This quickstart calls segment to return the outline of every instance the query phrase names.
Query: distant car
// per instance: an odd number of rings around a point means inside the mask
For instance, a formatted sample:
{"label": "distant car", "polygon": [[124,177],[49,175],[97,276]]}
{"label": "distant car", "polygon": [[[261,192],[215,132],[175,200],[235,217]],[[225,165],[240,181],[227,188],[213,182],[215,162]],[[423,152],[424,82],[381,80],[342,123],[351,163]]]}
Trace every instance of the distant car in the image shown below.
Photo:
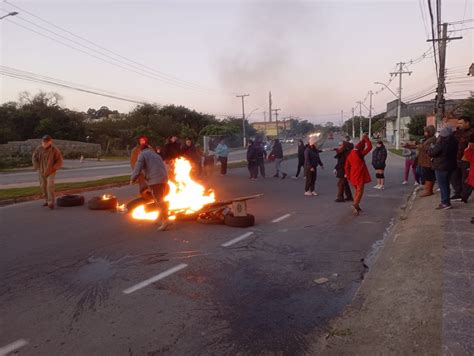
{"label": "distant car", "polygon": [[271,151],[272,147],[272,144],[269,142],[265,142],[264,141],[263,146],[266,152],[267,151]]}

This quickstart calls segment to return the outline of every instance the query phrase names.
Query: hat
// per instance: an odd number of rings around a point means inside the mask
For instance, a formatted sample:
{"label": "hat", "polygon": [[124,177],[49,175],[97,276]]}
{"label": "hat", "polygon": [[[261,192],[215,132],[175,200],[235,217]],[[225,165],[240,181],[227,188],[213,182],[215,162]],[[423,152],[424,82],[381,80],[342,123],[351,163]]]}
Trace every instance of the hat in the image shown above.
{"label": "hat", "polygon": [[443,137],[447,137],[451,135],[452,133],[452,129],[448,126],[443,128],[442,128],[440,132],[440,136]]}
{"label": "hat", "polygon": [[42,141],[45,142],[47,142],[52,140],[52,137],[49,135],[45,135],[42,137]]}
{"label": "hat", "polygon": [[312,136],[309,138],[309,143],[310,145],[314,145],[316,142],[316,137]]}

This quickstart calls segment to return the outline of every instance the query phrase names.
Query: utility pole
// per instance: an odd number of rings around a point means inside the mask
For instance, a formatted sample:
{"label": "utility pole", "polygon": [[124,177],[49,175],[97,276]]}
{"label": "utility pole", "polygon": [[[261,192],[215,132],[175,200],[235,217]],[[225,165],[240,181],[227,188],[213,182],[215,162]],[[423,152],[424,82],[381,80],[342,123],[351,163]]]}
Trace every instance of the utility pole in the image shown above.
{"label": "utility pole", "polygon": [[269,95],[269,122],[272,122],[272,95],[270,90]]}
{"label": "utility pole", "polygon": [[398,72],[392,72],[390,73],[392,77],[392,75],[399,76],[399,82],[398,103],[397,113],[396,130],[396,150],[400,149],[400,140],[401,120],[401,108],[402,86],[402,76],[403,74],[407,74],[411,75],[413,73],[410,71],[404,71],[402,67],[406,64],[404,62],[400,62],[396,64],[400,67],[399,68]]}
{"label": "utility pole", "polygon": [[250,95],[248,94],[244,94],[240,95],[236,95],[236,97],[240,97],[242,102],[242,117],[243,135],[243,146],[245,149],[246,145],[246,133],[245,122],[246,124],[245,111],[244,98]]}
{"label": "utility pole", "polygon": [[352,108],[352,138],[355,138],[355,123],[354,108]]}
{"label": "utility pole", "polygon": [[275,111],[275,117],[276,127],[277,139],[279,135],[278,119],[278,111],[282,110],[280,109],[273,109],[274,113]]}
{"label": "utility pole", "polygon": [[359,125],[360,131],[359,129],[360,135],[360,139],[362,139],[363,132],[362,125],[362,101],[358,101],[357,104],[359,104]]}
{"label": "utility pole", "polygon": [[445,76],[446,54],[447,41],[461,39],[464,37],[447,37],[447,28],[448,24],[444,23],[442,26],[442,33],[441,30],[441,26],[439,27],[438,32],[438,39],[428,39],[427,42],[438,42],[439,62],[438,85],[437,90],[437,94],[435,98],[435,104],[436,124],[437,130],[445,115],[445,102],[444,98],[445,88]]}
{"label": "utility pole", "polygon": [[373,94],[372,90],[370,91],[369,92],[370,97],[369,114],[369,138],[373,137],[372,136],[372,98]]}

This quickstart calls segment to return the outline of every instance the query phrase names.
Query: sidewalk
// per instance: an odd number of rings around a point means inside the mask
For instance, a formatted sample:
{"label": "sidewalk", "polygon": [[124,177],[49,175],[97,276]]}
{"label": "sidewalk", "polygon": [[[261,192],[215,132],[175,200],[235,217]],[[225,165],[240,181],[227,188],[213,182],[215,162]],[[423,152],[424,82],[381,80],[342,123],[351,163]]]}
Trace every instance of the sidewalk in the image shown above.
{"label": "sidewalk", "polygon": [[319,344],[324,345],[317,353],[328,354],[374,355],[389,354],[425,354],[472,355],[474,350],[474,226],[469,221],[474,214],[474,203],[466,204],[455,203],[455,209],[448,211],[438,211],[434,209],[440,199],[438,194],[428,198],[420,198],[413,195],[402,212],[399,221],[388,238],[378,258],[370,269],[353,302],[345,311],[342,316],[331,323],[330,331]]}

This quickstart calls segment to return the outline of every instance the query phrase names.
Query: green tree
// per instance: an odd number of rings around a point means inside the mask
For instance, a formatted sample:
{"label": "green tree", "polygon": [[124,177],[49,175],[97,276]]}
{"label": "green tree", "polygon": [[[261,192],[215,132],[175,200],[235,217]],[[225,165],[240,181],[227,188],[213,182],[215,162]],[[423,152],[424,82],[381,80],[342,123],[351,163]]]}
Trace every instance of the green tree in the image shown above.
{"label": "green tree", "polygon": [[421,114],[418,114],[413,117],[407,125],[409,132],[410,135],[417,136],[423,136],[424,130],[425,125],[426,127],[426,116]]}
{"label": "green tree", "polygon": [[474,97],[472,97],[468,99],[463,103],[462,108],[463,115],[465,115],[471,118],[471,121],[474,120]]}

